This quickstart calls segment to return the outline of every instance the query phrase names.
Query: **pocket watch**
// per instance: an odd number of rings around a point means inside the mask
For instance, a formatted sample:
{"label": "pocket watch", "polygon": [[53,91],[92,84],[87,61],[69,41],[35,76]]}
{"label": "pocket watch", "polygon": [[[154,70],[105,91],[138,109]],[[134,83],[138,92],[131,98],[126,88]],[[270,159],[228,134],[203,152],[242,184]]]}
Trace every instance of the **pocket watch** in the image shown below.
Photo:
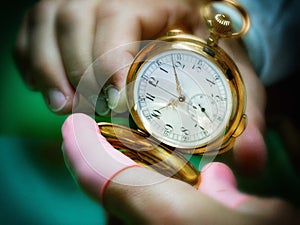
{"label": "pocket watch", "polygon": [[[210,34],[207,40],[201,38],[178,29],[171,30],[164,36],[149,43],[136,56],[128,72],[126,91],[129,111],[138,129],[135,133],[147,138],[141,142],[151,142],[164,149],[171,155],[177,157],[178,153],[189,154],[195,154],[208,153],[219,154],[232,149],[236,138],[244,131],[247,118],[245,112],[246,96],[244,84],[239,69],[231,58],[218,44],[219,38],[237,38],[246,33],[249,28],[250,22],[247,13],[241,5],[231,0],[215,1],[206,3],[201,9],[201,14],[207,24]],[[212,7],[213,3],[221,3],[234,9],[241,15],[242,21],[241,29],[237,32],[234,31],[230,16],[223,13],[216,13],[212,16]],[[120,147],[120,141],[124,140],[124,132],[117,134],[106,128],[114,125],[102,124],[102,133],[116,146]],[[142,151],[144,155],[150,154],[151,160],[155,159],[164,160],[164,158],[156,157],[159,151]],[[129,145],[127,141],[121,148],[134,149],[134,145]],[[138,144],[135,150],[140,154],[142,147]],[[134,143],[137,138],[130,135]],[[185,162],[190,170],[191,165]],[[123,129],[118,126],[113,129]],[[198,183],[195,180],[188,183]],[[192,177],[196,178],[196,171]],[[175,151],[177,155],[171,154]],[[182,172],[182,167],[178,170]]]}

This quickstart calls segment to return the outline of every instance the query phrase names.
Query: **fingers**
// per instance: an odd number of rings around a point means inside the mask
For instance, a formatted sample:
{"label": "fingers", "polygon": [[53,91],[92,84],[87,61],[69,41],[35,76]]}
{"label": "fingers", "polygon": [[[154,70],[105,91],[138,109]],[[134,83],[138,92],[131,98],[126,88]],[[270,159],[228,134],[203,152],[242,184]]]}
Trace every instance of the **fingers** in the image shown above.
{"label": "fingers", "polygon": [[[110,212],[115,213],[119,216],[124,217],[139,224],[146,224],[149,222],[156,224],[169,220],[171,215],[171,221],[178,219],[184,224],[192,224],[211,209],[215,203],[209,203],[208,198],[199,194],[193,187],[187,184],[161,175],[144,168],[138,167],[134,162],[112,147],[99,133],[97,124],[89,117],[83,114],[72,114],[65,122],[62,129],[64,143],[63,148],[66,161],[79,184],[84,190],[94,198],[99,199],[100,191],[104,192],[104,204]],[[222,214],[227,212],[222,205],[216,204],[220,210]],[[204,205],[207,210],[201,210]],[[186,214],[186,207],[190,208]],[[160,209],[166,209],[164,212]],[[199,216],[195,218],[194,214]],[[193,205],[197,206],[195,209]]]}
{"label": "fingers", "polygon": [[299,223],[298,211],[286,202],[278,199],[264,199],[242,193],[238,191],[235,179],[230,169],[222,163],[211,163],[205,167],[201,173],[201,184],[198,192],[190,186],[177,180],[171,179],[163,179],[160,174],[141,168],[131,168],[116,175],[108,186],[104,198],[105,207],[112,213],[130,224],[235,224],[240,224],[240,223],[252,225],[259,224],[283,224],[285,223],[295,225]]}
{"label": "fingers", "polygon": [[247,125],[245,131],[238,137],[233,150],[234,161],[235,165],[242,174],[253,175],[262,171],[266,162],[266,147],[264,139],[265,121],[264,115],[266,100],[264,87],[258,77],[253,68],[245,50],[238,42],[228,40],[226,46],[223,46],[237,64],[243,78],[245,86],[247,99],[246,100],[246,105]]}
{"label": "fingers", "polygon": [[[234,175],[228,166],[222,163],[208,163],[201,171],[201,184],[198,190],[228,207],[252,217],[252,224],[298,224],[300,220],[299,212],[289,204],[279,199],[274,199],[260,198],[241,192],[237,189],[237,184]],[[246,225],[250,220],[243,220]]]}
{"label": "fingers", "polygon": [[28,22],[27,24],[28,18],[28,12],[27,15],[26,13],[22,22],[20,30],[16,40],[14,51],[14,60],[16,61],[16,65],[21,73],[23,79],[29,88],[34,90],[36,85],[35,86],[35,82],[34,78],[26,68],[30,61],[29,62],[29,57],[27,57],[28,51],[29,49],[28,44],[29,46],[28,39]]}
{"label": "fingers", "polygon": [[300,218],[299,214],[300,210],[296,208],[288,203],[282,200],[274,198],[252,198],[247,201],[241,203],[237,209],[238,210],[243,213],[246,213],[251,216],[253,215],[260,219],[260,223],[255,223],[258,224],[275,225],[288,224],[295,225],[300,224]]}
{"label": "fingers", "polygon": [[70,110],[72,104],[74,92],[67,79],[61,59],[59,49],[56,42],[55,31],[55,20],[56,12],[59,6],[59,2],[55,1],[42,1],[35,6],[35,8],[26,15],[21,31],[16,44],[16,61],[19,62],[21,71],[24,75],[24,79],[30,86],[34,86],[34,89],[40,90],[43,94],[48,107],[54,112],[64,113]]}
{"label": "fingers", "polygon": [[237,167],[242,173],[250,175],[256,174],[260,172],[264,169],[266,161],[267,155],[267,151],[265,143],[264,136],[265,123],[264,114],[265,94],[262,85],[258,79],[255,73],[245,72],[244,77],[247,93],[247,101],[246,112],[248,121],[247,122],[247,126],[244,132],[238,139],[236,145],[234,149],[234,157]]}
{"label": "fingers", "polygon": [[[197,13],[192,13],[195,9],[186,2],[180,1],[147,1],[128,1],[123,5],[118,4],[114,1],[107,2],[103,8],[99,9],[98,16],[99,19],[96,28],[96,36],[94,48],[94,58],[98,60],[94,64],[94,69],[98,83],[102,86],[109,86],[106,91],[109,108],[117,112],[121,112],[127,109],[124,92],[126,77],[128,69],[139,49],[144,43],[136,42],[145,39],[147,40],[155,38],[160,34],[164,34],[168,28],[181,24],[188,27],[192,27],[199,23],[198,18],[190,15],[197,15]],[[119,22],[124,20],[124,24]]]}
{"label": "fingers", "polygon": [[[74,89],[81,85],[77,91],[95,105],[100,114],[108,113],[108,108],[120,113],[126,109],[124,90],[127,69],[139,47],[135,42],[145,38],[154,38],[176,24],[182,24],[190,29],[200,22],[194,18],[197,13],[190,13],[195,10],[193,1],[153,1],[147,0],[143,2],[131,0],[122,3],[115,1],[58,1],[42,0],[35,5],[25,18],[16,43],[16,61],[24,79],[31,88],[42,92],[50,109],[57,113],[70,113],[74,96]],[[110,87],[105,89],[104,85]],[[100,91],[102,95],[98,98]]]}
{"label": "fingers", "polygon": [[290,205],[278,200],[261,199],[241,193],[237,190],[235,178],[228,167],[220,163],[212,163],[203,168],[201,175],[202,182],[199,191],[187,184],[141,167],[124,155],[115,149],[100,135],[98,127],[92,118],[83,114],[74,114],[65,121],[62,130],[64,142],[63,147],[66,161],[81,187],[93,197],[98,199],[103,193],[103,203],[107,210],[128,223],[137,224],[224,224],[224,220],[230,224],[239,224],[240,220],[245,224],[280,224],[284,221],[288,221],[292,224],[297,224],[297,212]]}
{"label": "fingers", "polygon": [[[243,174],[251,176],[260,173],[265,167],[266,162],[267,158],[267,152],[264,137],[264,133],[260,130],[258,128],[249,117],[247,127],[244,132],[237,141],[236,146],[233,151],[234,151],[233,157],[238,171]],[[252,116],[248,114],[249,116]]]}
{"label": "fingers", "polygon": [[[104,206],[111,213],[119,217],[130,224],[223,224],[225,219],[230,225],[239,220],[242,221],[244,216],[228,208],[212,199],[207,195],[197,191],[191,186],[187,184],[171,178],[166,178],[159,174],[143,168],[130,168],[114,177],[112,181],[108,186],[104,198]],[[219,215],[216,217],[216,212]]]}
{"label": "fingers", "polygon": [[89,194],[95,198],[101,197],[103,191],[104,191],[107,184],[114,175],[129,167],[138,166],[134,161],[130,159],[120,152],[113,148],[99,132],[99,128],[92,118],[84,114],[73,114],[67,118],[62,128],[63,141],[63,148],[64,154],[70,168],[70,169],[77,178],[77,180]]}
{"label": "fingers", "polygon": [[56,22],[56,31],[58,43],[63,63],[64,63],[65,70],[69,80],[74,87],[76,87],[76,92],[79,93],[95,106],[99,94],[102,87],[97,83],[92,66],[94,60],[93,56],[93,45],[95,37],[95,27],[96,21],[95,14],[97,1],[82,1],[68,1],[64,2],[58,11]]}
{"label": "fingers", "polygon": [[229,167],[222,163],[210,163],[205,166],[201,171],[201,185],[199,186],[199,190],[217,201],[222,203],[228,207],[232,208],[236,208],[243,202],[249,200],[250,196],[242,193],[237,190],[237,185],[236,180],[232,172]]}
{"label": "fingers", "polygon": [[266,96],[264,88],[261,82],[256,74],[252,69],[253,68],[250,64],[248,59],[245,59],[244,65],[240,66],[243,73],[243,78],[245,83],[247,94],[247,101],[246,112],[248,119],[248,123],[245,131],[238,140],[236,148],[234,151],[235,159],[237,166],[244,174],[254,174],[259,172],[263,170],[265,165],[267,156],[266,157],[267,152],[265,143],[264,139],[265,123],[265,117],[264,119],[265,112]]}

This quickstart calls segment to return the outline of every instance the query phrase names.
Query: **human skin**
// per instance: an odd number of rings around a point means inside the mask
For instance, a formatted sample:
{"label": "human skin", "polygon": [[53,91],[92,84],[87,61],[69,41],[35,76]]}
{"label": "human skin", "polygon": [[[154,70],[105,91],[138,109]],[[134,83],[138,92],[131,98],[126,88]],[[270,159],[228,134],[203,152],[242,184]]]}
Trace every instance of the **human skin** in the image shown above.
{"label": "human skin", "polygon": [[[197,35],[207,35],[206,27],[200,22],[199,7],[204,1],[188,0],[146,0],[142,1],[136,0],[119,1],[115,0],[74,0],[70,1],[60,0],[55,1],[43,0],[35,5],[26,13],[16,42],[15,53],[16,63],[25,82],[32,89],[42,93],[49,108],[54,112],[60,114],[69,114],[79,101],[78,96],[84,96],[89,100],[94,100],[104,86],[113,85],[108,94],[108,103],[101,101],[96,111],[106,112],[107,107],[118,112],[126,111],[125,95],[120,91],[124,89],[127,70],[138,50],[137,45],[127,44],[143,40],[151,40],[165,34],[167,30],[178,27]],[[244,79],[247,92],[247,105],[246,112],[248,120],[246,130],[238,139],[233,151],[233,163],[243,174],[255,174],[263,169],[266,161],[266,149],[263,136],[265,125],[264,111],[265,107],[265,91],[247,56],[247,53],[237,40],[230,41],[226,40],[222,45],[237,64]],[[84,88],[78,89],[79,82],[84,83]],[[93,63],[98,57],[102,59],[99,63]],[[113,49],[115,54],[105,54]]]}
{"label": "human skin", "polygon": [[[152,40],[164,34],[171,28],[181,28],[188,32],[203,36],[207,35],[207,31],[201,22],[198,8],[204,1],[187,0],[75,0],[42,0],[26,13],[16,42],[15,53],[16,63],[24,80],[28,87],[42,93],[50,110],[58,114],[70,114],[80,101],[75,93],[85,97],[89,101],[105,86],[110,84],[115,88],[108,92],[108,103],[102,102],[104,108],[96,109],[100,114],[106,112],[105,107],[117,112],[126,111],[125,97],[119,91],[124,89],[127,69],[138,51],[138,46],[129,44],[144,40]],[[230,169],[223,164],[213,163],[201,173],[203,185],[197,190],[177,180],[167,179],[161,175],[150,171],[144,168],[126,167],[111,177],[106,178],[110,181],[103,190],[102,203],[110,213],[134,224],[212,224],[240,224],[242,220],[244,224],[292,224],[295,220],[294,209],[279,199],[262,199],[240,193],[236,188],[235,180]],[[235,61],[244,79],[247,93],[247,105],[246,112],[248,119],[246,130],[237,140],[233,150],[234,165],[240,173],[253,174],[263,170],[266,158],[266,149],[263,136],[265,125],[264,113],[266,100],[264,88],[253,68],[242,45],[236,40],[226,41],[220,43]],[[89,195],[99,200],[101,189],[97,173],[102,173],[101,164],[99,170],[94,167],[86,167],[93,160],[74,156],[79,152],[71,146],[79,140],[73,138],[72,120],[85,122],[79,134],[96,134],[97,130],[89,129],[88,125],[95,127],[91,120],[86,120],[85,116],[80,115],[67,120],[63,128],[64,142],[64,152],[67,164],[81,186]],[[89,153],[90,148],[103,147],[103,139],[92,146],[85,142],[81,151]],[[225,178],[215,185],[216,189],[208,188],[217,180],[214,174],[221,174]],[[84,88],[77,90],[83,78],[85,73]],[[99,58],[103,59],[98,63],[92,63]],[[114,55],[106,54],[114,49]],[[233,197],[229,201],[225,195]]]}
{"label": "human skin", "polygon": [[261,198],[240,192],[237,188],[237,184],[234,175],[228,166],[219,162],[212,162],[203,167],[200,174],[200,185],[197,189],[188,184],[178,180],[164,176],[158,173],[138,165],[110,145],[104,137],[99,133],[99,129],[95,121],[85,114],[75,113],[68,117],[62,128],[63,140],[63,151],[66,162],[71,172],[80,186],[89,196],[102,204],[108,212],[127,224],[170,224],[174,225],[199,224],[242,224],[265,225],[270,224],[274,225],[279,224],[299,224],[299,212],[291,206],[282,200]]}

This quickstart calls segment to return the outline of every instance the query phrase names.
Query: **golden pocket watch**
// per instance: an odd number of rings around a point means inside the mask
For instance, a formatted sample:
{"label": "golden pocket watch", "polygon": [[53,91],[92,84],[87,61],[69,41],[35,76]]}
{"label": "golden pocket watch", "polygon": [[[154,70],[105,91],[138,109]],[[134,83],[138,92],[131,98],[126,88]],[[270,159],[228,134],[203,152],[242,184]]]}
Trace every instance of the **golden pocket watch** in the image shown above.
{"label": "golden pocket watch", "polygon": [[[119,125],[104,123],[99,123],[100,131],[116,148],[125,150],[127,155],[145,166],[149,166],[162,173],[185,181],[193,185],[199,184],[198,173],[188,161],[183,158],[180,154],[197,154],[208,153],[219,154],[232,149],[236,138],[244,131],[246,124],[245,106],[246,100],[244,84],[238,68],[230,56],[217,44],[220,38],[231,38],[239,37],[246,33],[250,25],[249,18],[244,8],[233,0],[207,2],[201,9],[201,13],[207,24],[211,35],[206,41],[194,35],[185,33],[181,30],[170,30],[167,35],[151,42],[139,52],[129,70],[127,80],[127,100],[130,113],[138,129],[137,131]],[[234,33],[231,19],[227,14],[217,13],[210,19],[213,3],[221,3],[233,8],[242,16],[242,26],[239,32]]]}

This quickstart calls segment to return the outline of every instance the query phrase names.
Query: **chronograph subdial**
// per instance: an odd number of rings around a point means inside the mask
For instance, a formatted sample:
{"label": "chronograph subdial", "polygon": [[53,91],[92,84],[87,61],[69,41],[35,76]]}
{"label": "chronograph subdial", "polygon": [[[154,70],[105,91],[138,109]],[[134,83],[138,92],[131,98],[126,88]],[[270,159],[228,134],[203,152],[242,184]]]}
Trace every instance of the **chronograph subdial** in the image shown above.
{"label": "chronograph subdial", "polygon": [[190,99],[189,104],[189,112],[192,118],[196,123],[196,125],[207,132],[208,134],[212,132],[212,130],[216,124],[215,123],[215,119],[217,118],[218,114],[218,106],[216,101],[211,97],[207,95],[203,94],[196,94]]}

